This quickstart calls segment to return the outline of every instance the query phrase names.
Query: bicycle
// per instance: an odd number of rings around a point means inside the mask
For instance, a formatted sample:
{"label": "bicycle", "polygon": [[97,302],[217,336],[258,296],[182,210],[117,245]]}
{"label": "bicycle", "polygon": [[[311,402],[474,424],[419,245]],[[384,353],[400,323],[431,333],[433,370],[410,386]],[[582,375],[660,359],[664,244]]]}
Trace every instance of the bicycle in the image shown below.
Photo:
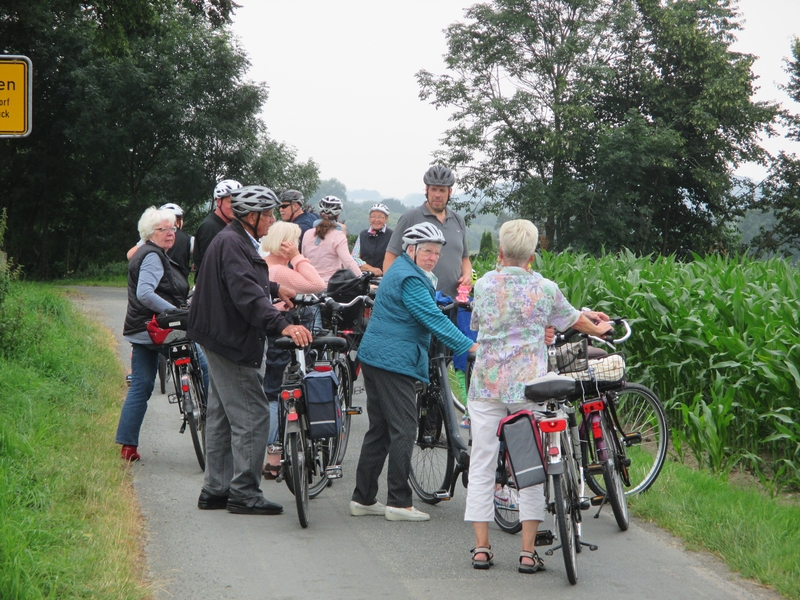
{"label": "bicycle", "polygon": [[[460,435],[447,370],[448,354],[444,343],[432,336],[429,352],[429,384],[419,384],[416,399],[418,428],[413,450],[409,483],[416,494],[424,503],[435,504],[453,497],[456,482],[460,474],[465,488],[468,484],[469,454],[468,447]],[[440,307],[443,312],[450,312],[455,305],[451,303]]]}
{"label": "bicycle", "polygon": [[[281,462],[277,483],[285,480],[288,488],[295,497],[300,526],[307,529],[309,522],[309,499],[317,496],[327,486],[329,479],[341,477],[341,467],[336,461],[338,437],[316,439],[312,438],[305,379],[307,374],[306,349],[296,345],[291,338],[281,337],[274,342],[277,348],[291,351],[291,359],[285,370],[279,398],[279,437],[282,441]],[[315,337],[307,350],[312,351],[327,348],[343,349],[347,342],[342,337],[326,336]]]}
{"label": "bicycle", "polygon": [[188,310],[169,313],[162,313],[156,317],[156,324],[165,330],[173,330],[162,343],[166,345],[165,369],[173,381],[175,394],[168,394],[168,403],[177,404],[183,418],[179,432],[183,435],[188,425],[199,466],[204,470],[205,466],[205,430],[207,401],[196,344],[184,336],[188,317]]}

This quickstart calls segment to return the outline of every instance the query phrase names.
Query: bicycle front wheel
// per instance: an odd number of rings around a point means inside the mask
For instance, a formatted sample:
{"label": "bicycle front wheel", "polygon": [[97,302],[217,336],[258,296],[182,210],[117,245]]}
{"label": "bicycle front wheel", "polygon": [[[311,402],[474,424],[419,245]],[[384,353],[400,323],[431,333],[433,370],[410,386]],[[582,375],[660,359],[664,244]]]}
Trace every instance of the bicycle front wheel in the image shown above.
{"label": "bicycle front wheel", "polygon": [[409,482],[420,499],[429,504],[436,504],[442,500],[436,497],[436,492],[448,490],[451,484],[455,462],[451,442],[445,422],[446,416],[437,396],[422,391],[417,393],[418,429],[413,449]]}
{"label": "bicycle front wheel", "polygon": [[617,446],[613,437],[613,429],[608,413],[602,412],[603,439],[606,446],[608,459],[603,464],[602,474],[607,492],[607,497],[620,530],[625,531],[629,526],[629,513],[627,503],[627,497],[624,489],[621,472],[624,467],[625,454]]}
{"label": "bicycle front wheel", "polygon": [[289,433],[289,455],[291,476],[293,485],[289,487],[294,492],[296,503],[299,521],[302,528],[307,528],[309,521],[309,487],[308,476],[305,452],[305,445],[306,441],[300,433],[296,432]]}
{"label": "bicycle front wheel", "polygon": [[[609,409],[615,413],[617,421],[622,428],[621,432],[614,427],[614,434],[625,449],[627,464],[619,465],[623,473],[626,469],[629,486],[625,494],[632,495],[645,491],[650,488],[660,473],[667,455],[669,436],[669,429],[665,411],[656,394],[644,386],[628,382],[621,391],[609,392],[608,397],[611,405]],[[605,484],[599,475],[585,478],[595,494],[606,495]]]}
{"label": "bicycle front wheel", "polygon": [[567,474],[552,475],[552,483],[554,494],[555,515],[561,544],[561,549],[569,582],[573,585],[577,583],[577,549],[576,528],[573,522],[575,508],[572,503]]}

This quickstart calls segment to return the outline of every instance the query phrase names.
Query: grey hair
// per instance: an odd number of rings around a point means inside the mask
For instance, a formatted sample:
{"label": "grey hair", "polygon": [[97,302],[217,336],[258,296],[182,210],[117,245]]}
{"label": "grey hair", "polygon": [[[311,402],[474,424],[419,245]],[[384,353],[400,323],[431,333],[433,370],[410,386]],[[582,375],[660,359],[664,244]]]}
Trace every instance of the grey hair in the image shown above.
{"label": "grey hair", "polygon": [[145,210],[138,223],[138,229],[141,240],[145,241],[151,238],[155,232],[155,229],[164,221],[169,221],[173,227],[175,224],[175,212],[166,209],[162,210],[158,209],[153,205]]}
{"label": "grey hair", "polygon": [[297,241],[301,233],[301,229],[297,224],[286,221],[279,221],[271,225],[267,235],[261,238],[261,250],[276,255],[280,253],[281,243],[285,241]]}
{"label": "grey hair", "polygon": [[537,246],[539,235],[538,230],[534,224],[528,220],[520,219],[508,221],[501,226],[499,233],[499,247],[502,249],[505,259],[512,263],[519,265],[526,263],[534,253]]}

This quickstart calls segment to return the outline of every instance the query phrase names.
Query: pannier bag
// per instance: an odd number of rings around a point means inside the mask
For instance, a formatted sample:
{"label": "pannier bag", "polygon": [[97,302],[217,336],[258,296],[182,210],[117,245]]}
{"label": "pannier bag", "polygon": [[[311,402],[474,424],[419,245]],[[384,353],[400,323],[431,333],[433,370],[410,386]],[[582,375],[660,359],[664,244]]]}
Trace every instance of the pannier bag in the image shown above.
{"label": "pannier bag", "polygon": [[155,314],[152,318],[146,325],[148,334],[154,345],[158,345],[169,344],[186,338],[185,325],[183,330],[168,326],[165,321],[162,325]]}
{"label": "pannier bag", "polygon": [[[369,292],[369,279],[362,277],[358,277],[348,269],[338,269],[330,278],[327,285],[327,293],[335,302],[346,303],[351,301],[358,296],[365,295]],[[345,308],[342,314],[343,319],[340,323],[340,329],[353,329],[362,333],[366,326],[364,315],[365,306],[363,301],[359,301],[351,307]],[[322,304],[321,311],[324,326],[330,329],[332,311]]]}
{"label": "pannier bag", "polygon": [[502,419],[499,425],[497,435],[505,445],[506,462],[510,465],[512,476],[518,490],[544,483],[547,477],[545,464],[543,457],[542,438],[535,415],[531,411],[521,410]]}
{"label": "pannier bag", "polygon": [[342,422],[341,408],[338,399],[338,379],[333,371],[314,371],[305,376],[304,383],[307,406],[307,413],[311,439],[324,439],[338,436],[341,430]]}

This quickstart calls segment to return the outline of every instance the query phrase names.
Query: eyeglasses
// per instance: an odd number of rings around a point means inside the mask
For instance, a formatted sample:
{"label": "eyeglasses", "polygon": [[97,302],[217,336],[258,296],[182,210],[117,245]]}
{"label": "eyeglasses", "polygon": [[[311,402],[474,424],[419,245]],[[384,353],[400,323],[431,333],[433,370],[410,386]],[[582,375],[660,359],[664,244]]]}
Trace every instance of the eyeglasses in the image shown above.
{"label": "eyeglasses", "polygon": [[174,227],[164,228],[156,228],[155,231],[164,232],[173,232],[173,233],[177,231],[177,227],[176,227],[172,226]]}

